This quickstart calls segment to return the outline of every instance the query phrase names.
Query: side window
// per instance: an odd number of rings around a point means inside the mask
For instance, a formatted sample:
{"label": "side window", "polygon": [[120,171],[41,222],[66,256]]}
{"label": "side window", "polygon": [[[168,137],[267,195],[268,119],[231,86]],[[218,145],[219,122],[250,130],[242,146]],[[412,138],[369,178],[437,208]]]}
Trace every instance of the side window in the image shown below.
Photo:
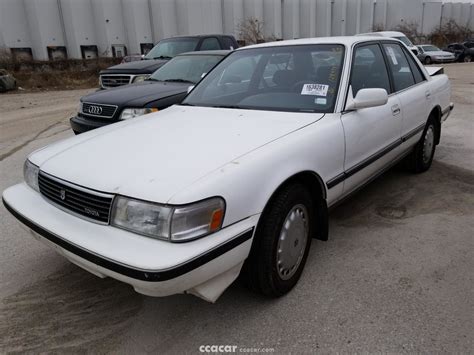
{"label": "side window", "polygon": [[395,44],[383,44],[388,61],[390,70],[391,70],[394,82],[394,88],[396,92],[407,88],[415,84],[415,81],[408,62],[406,57],[400,45],[393,43]]}
{"label": "side window", "polygon": [[208,50],[221,50],[219,41],[214,37],[210,37],[212,38],[208,38],[204,39],[201,45],[200,49],[201,51]]}
{"label": "side window", "polygon": [[222,40],[224,45],[224,49],[229,49],[231,50],[236,49],[235,46],[234,42],[233,42],[232,38],[225,36],[226,37],[222,37]]}
{"label": "side window", "polygon": [[354,97],[360,89],[367,88],[384,88],[389,94],[391,91],[389,78],[385,62],[380,47],[376,44],[372,44],[368,45],[357,47],[354,54],[354,58],[351,77],[351,84]]}
{"label": "side window", "polygon": [[413,74],[416,84],[417,84],[425,80],[425,79],[419,67],[419,66],[407,50],[403,49],[404,52],[409,63],[410,68]]}

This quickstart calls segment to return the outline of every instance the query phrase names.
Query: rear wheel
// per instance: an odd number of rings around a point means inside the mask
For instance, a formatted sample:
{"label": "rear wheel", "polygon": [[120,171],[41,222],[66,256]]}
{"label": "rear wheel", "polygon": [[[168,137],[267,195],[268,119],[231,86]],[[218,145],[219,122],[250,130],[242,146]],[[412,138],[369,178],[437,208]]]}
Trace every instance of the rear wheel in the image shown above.
{"label": "rear wheel", "polygon": [[421,173],[427,171],[431,166],[435,151],[436,147],[436,127],[433,120],[429,120],[423,132],[423,134],[420,140],[416,145],[410,157],[412,170],[416,173]]}
{"label": "rear wheel", "polygon": [[250,254],[245,266],[243,275],[244,279],[250,288],[269,297],[279,297],[290,291],[295,285],[300,277],[304,267],[310,247],[314,214],[314,206],[310,193],[304,185],[297,183],[284,187],[272,200],[261,218]]}

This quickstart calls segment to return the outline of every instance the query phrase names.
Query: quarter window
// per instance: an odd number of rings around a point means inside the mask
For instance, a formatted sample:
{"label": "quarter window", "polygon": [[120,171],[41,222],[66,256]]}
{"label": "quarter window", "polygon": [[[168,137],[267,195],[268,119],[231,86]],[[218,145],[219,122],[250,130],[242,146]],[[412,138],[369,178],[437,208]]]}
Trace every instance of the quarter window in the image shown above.
{"label": "quarter window", "polygon": [[419,66],[407,50],[403,49],[404,52],[409,63],[410,68],[413,74],[416,84],[417,84],[425,80],[425,79],[419,67]]}
{"label": "quarter window", "polygon": [[383,44],[387,58],[388,58],[389,68],[391,71],[393,78],[395,91],[400,91],[405,89],[415,84],[415,81],[409,64],[406,57],[403,52],[401,46],[397,44]]}
{"label": "quarter window", "polygon": [[388,74],[384,59],[379,45],[375,44],[360,46],[356,48],[355,52],[351,78],[351,84],[354,97],[360,89],[369,88],[383,88],[389,93],[391,92],[390,87],[390,83]]}

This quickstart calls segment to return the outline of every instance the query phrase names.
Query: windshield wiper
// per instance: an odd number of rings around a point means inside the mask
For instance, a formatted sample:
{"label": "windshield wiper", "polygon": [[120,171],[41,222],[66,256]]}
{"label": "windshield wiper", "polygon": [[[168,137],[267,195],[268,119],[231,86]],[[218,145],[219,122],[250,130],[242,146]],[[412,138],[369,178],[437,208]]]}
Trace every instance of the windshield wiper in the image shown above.
{"label": "windshield wiper", "polygon": [[167,79],[163,81],[168,82],[175,82],[188,83],[195,84],[195,82],[189,80],[183,79]]}
{"label": "windshield wiper", "polygon": [[216,108],[220,108],[235,109],[244,109],[246,108],[241,106],[235,105],[213,105],[208,107]]}
{"label": "windshield wiper", "polygon": [[153,59],[172,59],[172,57],[170,56],[166,56],[160,55],[162,56],[153,57]]}

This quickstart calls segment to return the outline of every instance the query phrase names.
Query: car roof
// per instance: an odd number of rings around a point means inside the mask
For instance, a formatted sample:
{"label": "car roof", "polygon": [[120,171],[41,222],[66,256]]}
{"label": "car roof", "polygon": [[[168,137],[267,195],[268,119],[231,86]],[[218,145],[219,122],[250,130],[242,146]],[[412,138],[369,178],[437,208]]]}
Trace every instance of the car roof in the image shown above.
{"label": "car roof", "polygon": [[[321,44],[340,44],[350,46],[357,43],[371,41],[378,41],[382,39],[380,37],[368,36],[337,36],[333,37],[326,37],[306,38],[282,41],[270,42],[242,47],[236,50],[237,51],[243,50],[251,48],[270,47],[285,46],[298,45]],[[382,38],[385,40],[401,43],[398,39],[388,38]]]}
{"label": "car roof", "polygon": [[231,52],[231,50],[209,50],[205,51],[196,51],[181,53],[176,56],[192,55],[194,56],[205,55],[209,55],[224,56]]}
{"label": "car roof", "polygon": [[233,35],[227,34],[199,34],[197,35],[178,35],[166,38],[161,39],[161,40],[165,40],[179,38],[195,38],[214,37],[225,37],[223,36],[230,37],[234,37]]}
{"label": "car roof", "polygon": [[404,33],[396,31],[376,31],[378,32],[373,32],[357,34],[356,36],[370,36],[389,37],[406,37],[406,35]]}

